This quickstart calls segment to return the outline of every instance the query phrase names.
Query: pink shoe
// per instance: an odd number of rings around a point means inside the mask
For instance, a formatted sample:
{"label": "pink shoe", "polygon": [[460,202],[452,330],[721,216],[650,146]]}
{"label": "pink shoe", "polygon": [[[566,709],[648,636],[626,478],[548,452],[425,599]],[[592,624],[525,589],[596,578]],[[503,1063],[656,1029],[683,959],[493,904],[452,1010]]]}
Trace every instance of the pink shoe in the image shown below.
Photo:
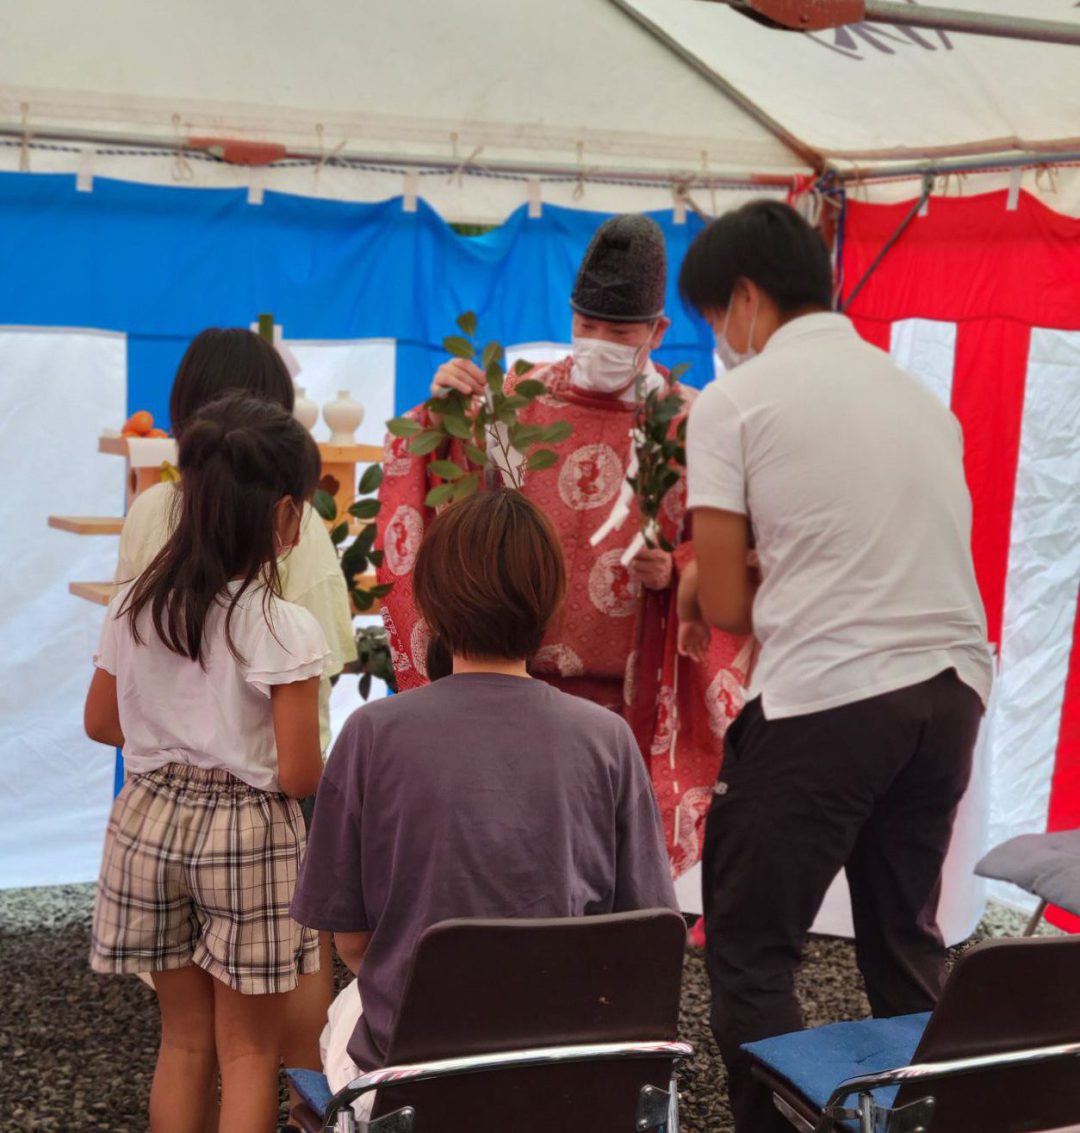
{"label": "pink shoe", "polygon": [[688,940],[691,947],[699,949],[704,949],[706,941],[705,936],[705,924],[704,917],[700,917],[689,931]]}

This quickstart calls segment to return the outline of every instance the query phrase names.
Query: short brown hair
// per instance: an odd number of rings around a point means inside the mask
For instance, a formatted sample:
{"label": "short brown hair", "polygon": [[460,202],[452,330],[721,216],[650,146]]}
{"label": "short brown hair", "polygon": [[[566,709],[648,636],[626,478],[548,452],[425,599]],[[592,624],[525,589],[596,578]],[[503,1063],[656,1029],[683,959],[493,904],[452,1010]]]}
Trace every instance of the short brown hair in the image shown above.
{"label": "short brown hair", "polygon": [[504,488],[480,493],[446,508],[431,524],[421,544],[415,564],[412,586],[418,607],[433,633],[455,655],[472,658],[521,659],[531,657],[539,648],[547,627],[562,602],[566,585],[564,559],[556,533],[547,517],[520,492]]}

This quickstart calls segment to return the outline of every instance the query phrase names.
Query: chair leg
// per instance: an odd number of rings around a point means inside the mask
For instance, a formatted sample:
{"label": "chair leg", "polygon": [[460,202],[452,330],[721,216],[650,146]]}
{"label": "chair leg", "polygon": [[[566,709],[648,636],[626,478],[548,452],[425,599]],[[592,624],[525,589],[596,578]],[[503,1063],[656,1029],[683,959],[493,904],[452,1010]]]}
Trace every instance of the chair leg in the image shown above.
{"label": "chair leg", "polygon": [[1046,900],[1041,900],[1024,929],[1023,936],[1026,937],[1033,935],[1041,922],[1048,903]]}

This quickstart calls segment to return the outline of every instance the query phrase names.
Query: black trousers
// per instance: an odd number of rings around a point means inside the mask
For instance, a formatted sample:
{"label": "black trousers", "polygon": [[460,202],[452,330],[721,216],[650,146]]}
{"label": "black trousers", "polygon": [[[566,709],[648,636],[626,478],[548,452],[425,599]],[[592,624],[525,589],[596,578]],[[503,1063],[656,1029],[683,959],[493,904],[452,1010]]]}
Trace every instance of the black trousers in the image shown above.
{"label": "black trousers", "polygon": [[810,715],[766,721],[759,699],[749,703],[727,732],[723,766],[707,819],[703,861],[707,962],[712,989],[712,1028],[726,1066],[737,1133],[790,1133],[790,1125],[774,1110],[768,1092],[751,1077],[739,1044],[801,1029],[804,1024],[793,986],[807,933],[836,874],[845,868],[851,893],[858,962],[875,1017],[930,1010],[936,1002],[944,979],[945,949],[936,921],[943,859],[948,848],[956,809],[968,783],[982,708],[978,695],[949,670],[919,685]]}

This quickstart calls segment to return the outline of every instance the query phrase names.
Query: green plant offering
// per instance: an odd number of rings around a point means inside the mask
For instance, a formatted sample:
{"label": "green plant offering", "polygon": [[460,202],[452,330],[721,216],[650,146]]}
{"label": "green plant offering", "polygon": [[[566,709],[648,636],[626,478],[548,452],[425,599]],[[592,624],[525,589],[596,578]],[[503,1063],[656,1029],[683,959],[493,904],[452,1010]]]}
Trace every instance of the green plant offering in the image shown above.
{"label": "green plant offering", "polygon": [[[548,446],[560,444],[570,436],[573,428],[565,421],[546,426],[520,424],[518,413],[547,391],[543,381],[525,378],[505,390],[504,349],[498,342],[489,342],[481,350],[475,341],[477,322],[474,312],[466,312],[456,321],[461,334],[448,336],[442,344],[450,356],[474,362],[485,372],[486,389],[483,395],[473,398],[454,390],[424,402],[431,424],[427,427],[408,417],[392,418],[386,425],[393,436],[409,438],[409,451],[418,457],[450,451],[451,441],[459,441],[467,459],[465,466],[452,459],[440,457],[429,464],[430,473],[445,481],[428,491],[425,506],[436,507],[466,498],[476,492],[488,470],[501,474],[503,481],[520,490],[525,474],[554,467],[558,454]],[[521,378],[533,367],[521,360],[514,367],[515,376]]]}
{"label": "green plant offering", "polygon": [[679,377],[688,370],[688,363],[673,368],[666,385],[646,393],[643,374],[636,379],[638,396],[633,432],[637,466],[627,478],[638,502],[641,519],[641,535],[646,546],[671,552],[674,548],[662,533],[659,517],[661,507],[668,492],[678,484],[686,465],[686,417],[682,419],[673,432],[672,423],[684,413],[685,399],[673,388]]}
{"label": "green plant offering", "polygon": [[[383,480],[382,465],[372,464],[363,472],[358,487],[358,497],[344,516],[340,515],[334,495],[323,487],[317,488],[313,498],[312,505],[324,521],[333,525],[330,530],[330,538],[339,552],[342,571],[346,581],[350,597],[356,609],[361,612],[370,610],[376,601],[388,594],[393,587],[393,583],[364,588],[356,580],[371,568],[382,566],[384,551],[374,549],[377,533],[376,520],[381,509],[379,498],[363,498],[377,492]],[[364,521],[365,525],[349,545],[344,546],[349,534],[349,517]]]}

